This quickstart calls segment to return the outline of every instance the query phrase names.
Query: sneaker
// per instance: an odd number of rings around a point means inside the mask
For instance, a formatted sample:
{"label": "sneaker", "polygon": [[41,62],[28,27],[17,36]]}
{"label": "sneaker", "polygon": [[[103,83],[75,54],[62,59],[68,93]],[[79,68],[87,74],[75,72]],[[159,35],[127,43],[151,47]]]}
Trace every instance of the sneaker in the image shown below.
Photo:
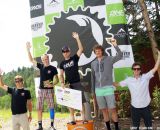
{"label": "sneaker", "polygon": [[72,122],[68,122],[67,124],[74,125],[77,123],[74,121],[70,121]]}
{"label": "sneaker", "polygon": [[38,128],[38,129],[35,130],[43,130],[43,128],[41,127]]}
{"label": "sneaker", "polygon": [[52,126],[47,130],[56,130],[54,126]]}

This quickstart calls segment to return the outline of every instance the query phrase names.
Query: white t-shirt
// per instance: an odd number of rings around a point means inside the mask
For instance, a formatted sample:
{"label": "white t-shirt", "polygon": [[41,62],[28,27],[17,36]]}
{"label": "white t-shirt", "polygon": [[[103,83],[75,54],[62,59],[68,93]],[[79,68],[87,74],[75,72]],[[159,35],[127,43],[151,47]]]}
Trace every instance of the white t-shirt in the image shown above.
{"label": "white t-shirt", "polygon": [[137,79],[133,77],[128,77],[128,78],[124,80],[119,83],[121,85],[119,86],[125,87],[123,86],[128,86],[129,90],[131,94],[131,105],[136,108],[143,108],[149,105],[149,104],[151,100],[149,90],[149,80],[154,76],[152,71],[147,72],[149,73],[144,74]]}

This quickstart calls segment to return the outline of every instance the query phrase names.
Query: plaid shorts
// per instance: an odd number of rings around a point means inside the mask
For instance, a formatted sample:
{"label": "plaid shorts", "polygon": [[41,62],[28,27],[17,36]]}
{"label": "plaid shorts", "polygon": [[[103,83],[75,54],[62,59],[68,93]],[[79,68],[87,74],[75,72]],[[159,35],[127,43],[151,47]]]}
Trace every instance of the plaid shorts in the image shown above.
{"label": "plaid shorts", "polygon": [[46,99],[48,106],[48,108],[51,108],[49,109],[54,108],[54,90],[52,89],[39,89],[38,91],[37,106],[37,110],[43,110],[43,107],[44,99]]}

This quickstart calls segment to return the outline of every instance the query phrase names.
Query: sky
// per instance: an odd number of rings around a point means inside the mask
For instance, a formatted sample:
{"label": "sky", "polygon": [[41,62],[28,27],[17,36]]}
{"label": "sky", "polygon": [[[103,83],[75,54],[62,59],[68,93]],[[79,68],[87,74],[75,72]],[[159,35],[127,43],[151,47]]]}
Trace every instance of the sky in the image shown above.
{"label": "sky", "polygon": [[25,46],[27,41],[30,41],[31,43],[31,34],[32,36],[31,29],[31,20],[30,15],[29,0],[0,0],[0,67],[5,73],[9,72],[13,70],[15,70],[19,67],[23,67],[23,66],[27,67],[31,66],[31,63],[30,63],[27,55],[26,46]]}

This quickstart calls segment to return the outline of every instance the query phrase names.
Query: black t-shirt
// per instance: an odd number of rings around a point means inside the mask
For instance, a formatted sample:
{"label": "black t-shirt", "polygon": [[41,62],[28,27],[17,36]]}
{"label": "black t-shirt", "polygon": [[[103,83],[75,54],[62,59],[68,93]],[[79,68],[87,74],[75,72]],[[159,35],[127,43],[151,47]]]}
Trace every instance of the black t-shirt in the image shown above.
{"label": "black t-shirt", "polygon": [[22,114],[27,112],[27,100],[31,99],[31,96],[30,91],[23,88],[21,89],[19,89],[8,87],[8,91],[7,91],[10,95],[11,93],[11,105],[12,115],[18,114]]}
{"label": "black t-shirt", "polygon": [[78,64],[79,58],[77,54],[75,54],[72,58],[71,56],[69,60],[65,60],[61,62],[60,67],[60,69],[64,70],[66,79],[66,82],[72,84],[73,83],[80,82],[80,77],[78,71]]}
{"label": "black t-shirt", "polygon": [[44,83],[43,82],[48,80],[52,82],[54,77],[54,76],[58,74],[56,67],[50,65],[46,67],[42,64],[41,63],[37,63],[37,66],[40,70],[40,84],[39,88],[42,89],[53,89],[53,87],[50,88],[44,87]]}

